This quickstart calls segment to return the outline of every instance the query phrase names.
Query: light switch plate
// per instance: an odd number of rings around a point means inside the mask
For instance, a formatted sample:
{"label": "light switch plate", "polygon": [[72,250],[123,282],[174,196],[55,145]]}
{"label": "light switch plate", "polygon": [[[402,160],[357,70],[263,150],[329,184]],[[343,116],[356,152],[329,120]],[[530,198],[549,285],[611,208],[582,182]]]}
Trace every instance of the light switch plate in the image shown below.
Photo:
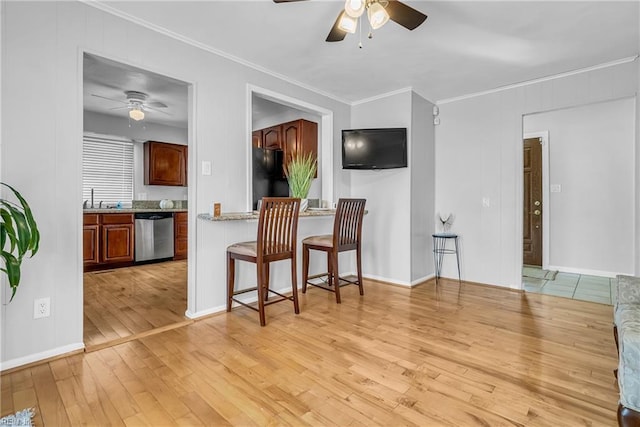
{"label": "light switch plate", "polygon": [[559,193],[563,190],[562,189],[560,184],[551,184],[550,187],[550,192],[555,193]]}
{"label": "light switch plate", "polygon": [[490,207],[490,199],[488,197],[484,197],[483,199],[482,197],[482,206],[485,207]]}
{"label": "light switch plate", "polygon": [[202,161],[202,175],[209,176],[207,175],[211,175],[212,166],[211,161]]}

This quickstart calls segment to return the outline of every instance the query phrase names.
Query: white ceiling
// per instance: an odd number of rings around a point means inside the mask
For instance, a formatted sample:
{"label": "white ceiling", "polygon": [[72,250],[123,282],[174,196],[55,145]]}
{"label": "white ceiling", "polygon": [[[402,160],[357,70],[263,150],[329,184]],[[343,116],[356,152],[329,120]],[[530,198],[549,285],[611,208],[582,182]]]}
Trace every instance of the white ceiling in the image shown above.
{"label": "white ceiling", "polygon": [[269,0],[241,1],[148,1],[108,1],[102,3],[119,13],[143,20],[258,66],[347,102],[353,102],[408,87],[429,100],[436,101],[593,66],[637,55],[640,49],[639,1],[482,1],[460,2],[407,1],[406,3],[428,15],[427,21],[411,32],[391,21],[375,33],[371,41],[363,34],[363,49],[357,49],[358,35],[348,35],[343,42],[328,43],[324,40],[344,2],[316,0],[276,4]]}
{"label": "white ceiling", "polygon": [[[126,99],[125,91],[135,91],[142,92],[148,95],[147,102],[163,102],[168,108],[158,108],[154,110],[146,110],[144,122],[159,123],[183,128],[187,128],[188,100],[188,84],[184,82],[101,57],[84,53],[83,69],[83,106],[84,110],[125,118],[128,118],[128,110],[125,103]],[[105,99],[100,97],[111,98],[112,100]]]}

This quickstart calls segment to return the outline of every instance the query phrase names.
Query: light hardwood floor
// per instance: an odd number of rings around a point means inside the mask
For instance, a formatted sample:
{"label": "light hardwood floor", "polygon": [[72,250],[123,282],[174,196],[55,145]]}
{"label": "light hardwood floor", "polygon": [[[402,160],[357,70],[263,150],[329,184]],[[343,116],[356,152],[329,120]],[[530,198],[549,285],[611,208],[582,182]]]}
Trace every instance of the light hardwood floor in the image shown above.
{"label": "light hardwood floor", "polygon": [[184,260],[142,265],[103,271],[84,273],[84,343],[89,351],[122,341],[159,328],[166,328],[192,322],[184,317],[187,306],[187,261]]}
{"label": "light hardwood floor", "polygon": [[200,320],[190,325],[90,353],[71,356],[2,376],[1,416],[32,405],[37,410],[36,425],[249,425],[430,426],[515,425],[538,426],[615,425],[618,395],[612,371],[618,362],[611,330],[612,307],[545,295],[514,292],[496,288],[442,280],[437,289],[432,281],[411,290],[367,281],[363,298],[355,286],[343,288],[343,304],[336,305],[333,294],[314,288],[301,297],[301,315],[295,316],[290,302],[267,307],[267,327],[259,327],[257,313],[245,308]]}

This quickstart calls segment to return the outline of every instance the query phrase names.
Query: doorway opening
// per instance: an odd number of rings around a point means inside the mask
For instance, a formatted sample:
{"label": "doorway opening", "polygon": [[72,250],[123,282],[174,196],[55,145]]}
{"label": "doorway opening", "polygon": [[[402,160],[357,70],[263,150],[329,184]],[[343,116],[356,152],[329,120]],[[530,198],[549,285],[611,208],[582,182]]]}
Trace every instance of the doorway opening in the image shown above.
{"label": "doorway opening", "polygon": [[[86,351],[92,351],[154,333],[192,323],[185,315],[188,309],[190,265],[187,259],[189,200],[195,176],[187,162],[190,138],[189,121],[193,92],[192,85],[180,80],[90,53],[82,54],[83,74],[83,335]],[[160,165],[168,165],[165,171]]]}

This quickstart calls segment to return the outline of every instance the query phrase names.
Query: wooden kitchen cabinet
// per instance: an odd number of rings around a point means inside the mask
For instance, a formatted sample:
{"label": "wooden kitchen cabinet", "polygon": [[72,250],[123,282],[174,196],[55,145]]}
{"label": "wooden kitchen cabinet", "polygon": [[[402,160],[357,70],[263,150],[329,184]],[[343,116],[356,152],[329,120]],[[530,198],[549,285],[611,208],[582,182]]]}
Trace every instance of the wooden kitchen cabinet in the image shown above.
{"label": "wooden kitchen cabinet", "polygon": [[263,137],[262,134],[262,130],[252,131],[252,146],[255,147],[261,148],[262,146],[262,141]]}
{"label": "wooden kitchen cabinet", "polygon": [[160,142],[151,141],[144,143],[144,185],[187,186],[187,146],[183,145]]}
{"label": "wooden kitchen cabinet", "polygon": [[85,270],[94,270],[132,264],[134,260],[134,215],[121,213],[107,214],[84,214],[83,237],[83,258]]}
{"label": "wooden kitchen cabinet", "polygon": [[95,214],[85,214],[83,220],[83,260],[84,266],[93,266],[99,264],[99,239],[100,235],[99,228],[99,215]]}
{"label": "wooden kitchen cabinet", "polygon": [[176,212],[174,215],[174,260],[186,259],[188,254],[188,217],[187,212]]}
{"label": "wooden kitchen cabinet", "polygon": [[262,148],[269,149],[282,149],[282,129],[281,125],[277,125],[262,130]]}
{"label": "wooden kitchen cabinet", "polygon": [[[282,149],[284,150],[283,162],[285,166],[290,162],[294,155],[306,155],[310,153],[317,162],[317,123],[312,122],[300,119],[282,125],[283,141]],[[313,178],[317,177],[317,171]]]}
{"label": "wooden kitchen cabinet", "polygon": [[[252,145],[267,149],[279,149],[283,151],[283,167],[288,164],[295,154],[304,154],[311,153],[317,160],[318,144],[318,133],[317,123],[302,119],[293,121],[254,131],[252,134]],[[255,142],[259,138],[260,142]],[[283,169],[283,177],[285,176]],[[317,172],[314,177],[317,177]]]}

